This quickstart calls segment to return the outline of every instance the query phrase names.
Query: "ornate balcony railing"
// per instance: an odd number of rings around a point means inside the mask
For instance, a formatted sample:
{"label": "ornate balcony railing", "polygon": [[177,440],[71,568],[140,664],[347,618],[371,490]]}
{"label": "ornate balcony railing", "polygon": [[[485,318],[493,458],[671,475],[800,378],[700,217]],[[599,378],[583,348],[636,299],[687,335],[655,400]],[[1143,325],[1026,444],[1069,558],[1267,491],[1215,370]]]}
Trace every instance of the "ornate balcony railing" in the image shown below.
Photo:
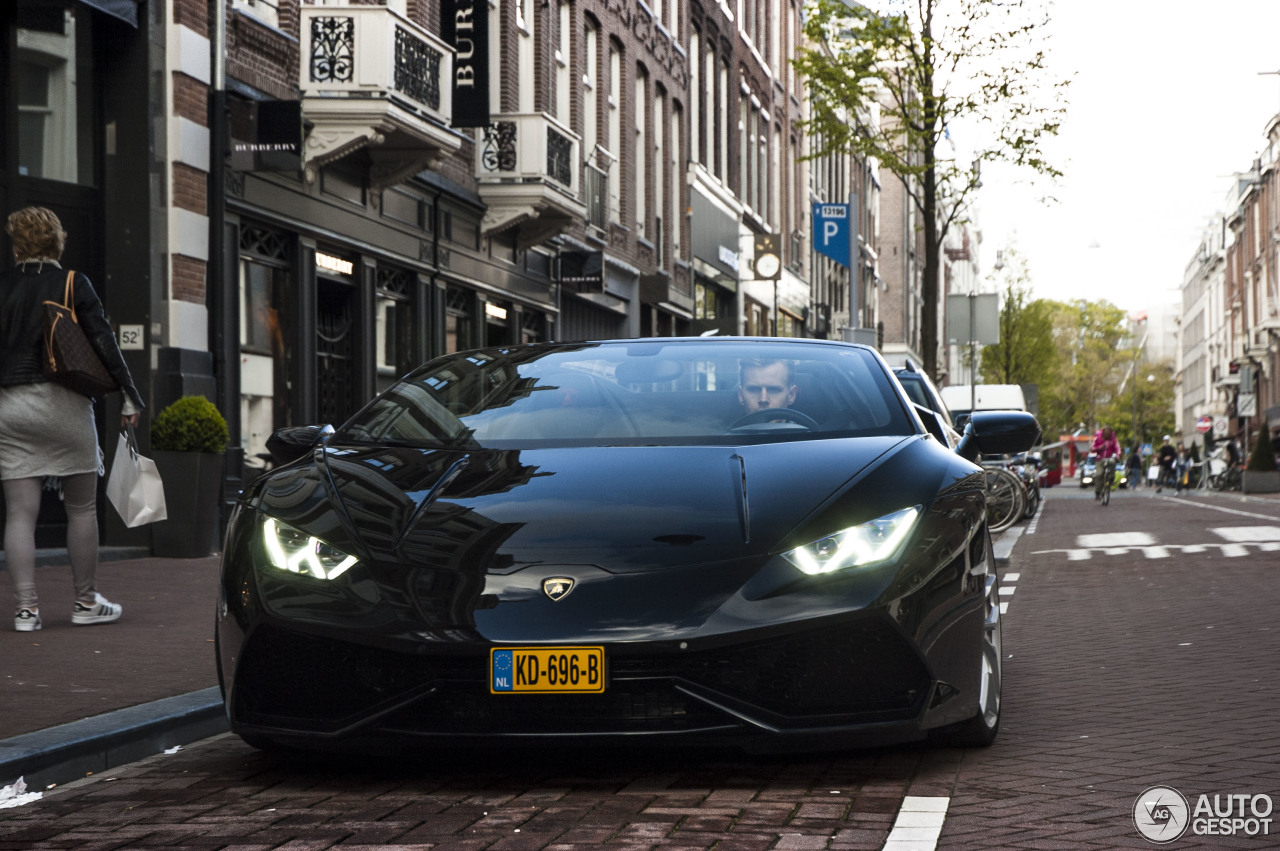
{"label": "ornate balcony railing", "polygon": [[477,148],[477,177],[480,181],[517,180],[525,182],[549,181],[576,198],[580,193],[578,173],[580,141],[578,136],[550,116],[539,114],[503,114],[495,117],[493,124],[485,130]]}
{"label": "ornate balcony railing", "polygon": [[306,143],[305,160],[307,176],[313,180],[319,168],[358,149],[368,149],[371,158],[370,187],[376,189],[392,185],[431,166],[461,147],[461,137],[451,128],[453,51],[445,42],[386,5],[305,5],[299,9],[301,42],[299,76],[304,116],[313,126]]}
{"label": "ornate balcony railing", "polygon": [[443,83],[451,78],[453,51],[438,37],[386,6],[349,5],[333,6],[301,6],[302,62],[301,87],[307,95],[332,96],[352,95],[394,98],[423,117],[447,123],[451,114],[450,87]]}

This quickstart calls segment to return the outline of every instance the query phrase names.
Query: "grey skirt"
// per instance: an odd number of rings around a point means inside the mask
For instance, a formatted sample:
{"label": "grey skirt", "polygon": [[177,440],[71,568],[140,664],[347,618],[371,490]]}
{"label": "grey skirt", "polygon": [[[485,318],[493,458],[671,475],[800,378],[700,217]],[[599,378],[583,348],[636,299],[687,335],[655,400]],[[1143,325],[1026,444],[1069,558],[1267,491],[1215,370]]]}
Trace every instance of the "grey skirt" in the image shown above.
{"label": "grey skirt", "polygon": [[51,381],[0,388],[0,480],[36,477],[71,475],[102,470],[92,401]]}

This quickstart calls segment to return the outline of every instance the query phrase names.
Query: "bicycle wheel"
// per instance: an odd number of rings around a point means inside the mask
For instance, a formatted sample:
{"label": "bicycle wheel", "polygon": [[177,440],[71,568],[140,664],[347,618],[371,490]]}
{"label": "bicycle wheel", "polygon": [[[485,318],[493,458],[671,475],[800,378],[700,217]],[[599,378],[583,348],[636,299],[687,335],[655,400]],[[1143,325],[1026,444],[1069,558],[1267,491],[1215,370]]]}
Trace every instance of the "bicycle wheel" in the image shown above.
{"label": "bicycle wheel", "polygon": [[1024,514],[1026,507],[1026,493],[1020,478],[1011,472],[1002,468],[988,468],[986,472],[987,514],[990,531],[994,533],[1002,532],[1012,526]]}
{"label": "bicycle wheel", "polygon": [[1040,493],[1038,485],[1035,483],[1024,482],[1024,488],[1027,497],[1026,502],[1026,508],[1024,512],[1023,517],[1028,520],[1034,517],[1040,503]]}
{"label": "bicycle wheel", "polygon": [[1101,504],[1104,506],[1108,506],[1112,489],[1112,480],[1109,478],[1104,481],[1101,499]]}

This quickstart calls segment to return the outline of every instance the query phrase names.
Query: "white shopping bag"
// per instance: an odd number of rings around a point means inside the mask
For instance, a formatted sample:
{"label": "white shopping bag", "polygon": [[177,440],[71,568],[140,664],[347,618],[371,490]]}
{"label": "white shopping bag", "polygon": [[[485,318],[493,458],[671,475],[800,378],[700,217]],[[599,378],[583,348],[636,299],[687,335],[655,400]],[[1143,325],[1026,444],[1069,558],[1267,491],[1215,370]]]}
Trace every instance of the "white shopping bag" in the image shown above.
{"label": "white shopping bag", "polygon": [[139,454],[133,429],[129,427],[127,431],[121,431],[113,464],[106,488],[107,497],[128,527],[134,527],[167,519],[167,514],[163,483],[153,460]]}

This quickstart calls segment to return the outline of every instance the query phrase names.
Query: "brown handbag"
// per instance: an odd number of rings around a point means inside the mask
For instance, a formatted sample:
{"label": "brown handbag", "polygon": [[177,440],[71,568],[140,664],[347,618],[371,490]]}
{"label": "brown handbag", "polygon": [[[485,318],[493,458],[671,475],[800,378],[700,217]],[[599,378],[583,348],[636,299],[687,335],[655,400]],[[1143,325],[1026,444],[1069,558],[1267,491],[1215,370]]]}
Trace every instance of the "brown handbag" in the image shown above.
{"label": "brown handbag", "polygon": [[79,323],[74,307],[73,290],[74,270],[68,270],[63,302],[44,300],[45,316],[44,338],[45,352],[43,370],[46,377],[89,398],[98,398],[118,389],[118,384],[104,366]]}

